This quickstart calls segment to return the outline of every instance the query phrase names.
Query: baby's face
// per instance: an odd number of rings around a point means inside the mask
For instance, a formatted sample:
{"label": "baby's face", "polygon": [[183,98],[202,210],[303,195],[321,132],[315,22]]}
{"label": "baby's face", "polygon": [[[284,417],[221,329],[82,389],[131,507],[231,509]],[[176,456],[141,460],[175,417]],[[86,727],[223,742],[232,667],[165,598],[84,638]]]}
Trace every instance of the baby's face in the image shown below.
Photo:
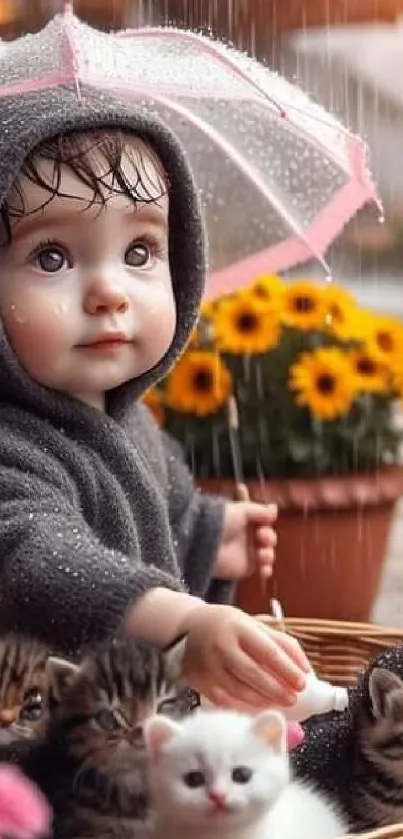
{"label": "baby's face", "polygon": [[[175,332],[176,312],[168,259],[168,195],[161,195],[161,174],[142,148],[141,152],[143,180],[147,180],[147,190],[155,200],[133,205],[106,173],[103,178],[105,203],[93,203],[94,192],[77,178],[67,167],[61,166],[61,180],[56,197],[24,177],[18,182],[24,197],[24,215],[12,222],[12,241],[0,250],[0,312],[8,338],[22,365],[36,381],[48,387],[66,392],[102,409],[106,391],[142,374],[158,363],[168,350]],[[137,178],[133,160],[134,141],[129,141],[131,154],[121,163],[126,179],[136,184]],[[39,164],[47,182],[52,179],[52,162],[42,160]],[[10,194],[10,204],[18,202],[18,193]]]}

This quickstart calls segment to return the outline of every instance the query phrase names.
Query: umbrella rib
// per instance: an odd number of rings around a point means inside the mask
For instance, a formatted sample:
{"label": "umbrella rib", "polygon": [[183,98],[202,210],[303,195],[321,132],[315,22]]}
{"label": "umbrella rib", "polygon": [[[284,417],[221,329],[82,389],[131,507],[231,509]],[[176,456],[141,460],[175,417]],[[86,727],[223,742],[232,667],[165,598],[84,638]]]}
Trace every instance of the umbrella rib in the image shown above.
{"label": "umbrella rib", "polygon": [[157,37],[168,39],[173,37],[177,40],[187,40],[196,45],[200,51],[210,54],[224,66],[230,70],[267,101],[276,108],[280,117],[286,119],[303,135],[308,139],[311,145],[316,147],[321,154],[325,155],[339,167],[343,167],[346,175],[350,175],[349,168],[331,150],[321,143],[301,124],[293,121],[289,112],[293,111],[297,114],[315,121],[351,139],[356,139],[351,131],[325,112],[321,114],[308,111],[312,106],[307,96],[307,110],[288,102],[286,108],[266,91],[263,86],[249,76],[247,72],[237,65],[235,61],[228,55],[224,55],[215,43],[207,43],[196,33],[173,28],[147,27],[139,29],[129,29],[116,33],[118,38],[135,37]]}
{"label": "umbrella rib", "polygon": [[146,36],[159,36],[172,37],[173,34],[177,40],[188,40],[197,44],[201,51],[211,54],[217,60],[250,86],[254,88],[259,94],[264,96],[276,109],[281,117],[286,117],[286,113],[283,107],[272,97],[267,92],[263,90],[259,84],[252,79],[226,55],[219,50],[214,43],[203,43],[196,33],[170,28],[164,29],[157,27],[147,27],[140,29],[131,29],[118,33],[120,37],[124,37],[136,35],[141,37]]}
{"label": "umbrella rib", "polygon": [[184,105],[166,98],[160,94],[155,94],[153,98],[171,110],[175,111],[192,123],[226,154],[233,163],[254,185],[260,193],[286,222],[289,226],[291,231],[304,243],[311,254],[322,266],[326,273],[330,275],[330,268],[320,253],[314,248],[309,239],[304,233],[301,225],[297,223],[279,199],[268,189],[257,175],[256,171],[234,147],[212,126],[204,120],[187,109]]}

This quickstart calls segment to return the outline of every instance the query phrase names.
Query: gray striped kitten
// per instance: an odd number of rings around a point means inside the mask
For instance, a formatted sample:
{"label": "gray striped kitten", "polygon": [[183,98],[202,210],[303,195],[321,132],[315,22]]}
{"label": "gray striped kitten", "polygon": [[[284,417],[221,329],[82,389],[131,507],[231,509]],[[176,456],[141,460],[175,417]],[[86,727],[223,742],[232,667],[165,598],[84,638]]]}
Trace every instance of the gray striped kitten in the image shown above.
{"label": "gray striped kitten", "polygon": [[149,836],[152,824],[148,806],[148,791],[146,781],[146,753],[143,732],[143,721],[158,711],[180,717],[189,707],[188,699],[178,682],[183,643],[164,654],[153,646],[131,640],[120,640],[109,644],[89,655],[79,666],[70,664],[70,681],[63,675],[63,683],[59,691],[59,703],[52,714],[48,730],[43,742],[37,745],[23,765],[24,770],[39,786],[48,798],[54,813],[53,836],[57,839],[136,839]]}
{"label": "gray striped kitten", "polygon": [[9,748],[23,740],[30,739],[42,731],[48,717],[52,677],[53,670],[46,647],[36,641],[20,635],[10,633],[0,637],[0,759],[5,759],[5,749]]}
{"label": "gray striped kitten", "polygon": [[403,821],[403,682],[394,672],[375,666],[370,674],[368,683],[369,703],[363,706],[355,728],[355,737],[354,752],[351,756],[353,771],[349,786],[350,787],[348,807],[354,831],[372,829]]}

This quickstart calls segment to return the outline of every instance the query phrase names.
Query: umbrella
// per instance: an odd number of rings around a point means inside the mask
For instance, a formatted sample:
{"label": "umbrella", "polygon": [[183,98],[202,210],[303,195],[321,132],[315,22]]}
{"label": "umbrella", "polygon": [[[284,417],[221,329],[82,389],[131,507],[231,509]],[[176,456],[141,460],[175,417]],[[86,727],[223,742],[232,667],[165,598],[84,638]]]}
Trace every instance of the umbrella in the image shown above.
{"label": "umbrella", "polygon": [[[125,97],[136,98],[139,108],[158,113],[173,129],[188,152],[205,209],[210,249],[210,270],[206,296],[212,297],[237,289],[261,272],[275,272],[315,258],[329,271],[323,257],[328,246],[351,216],[366,202],[376,200],[376,193],[367,166],[365,148],[360,140],[292,84],[250,58],[206,36],[171,28],[145,28],[113,33],[100,32],[76,18],[69,3],[62,14],[56,15],[39,34],[0,44],[0,95],[75,83],[78,97],[85,96],[85,86],[92,86]],[[34,54],[28,74],[24,55],[26,41],[34,36]],[[11,83],[9,79],[9,67],[14,69]]]}

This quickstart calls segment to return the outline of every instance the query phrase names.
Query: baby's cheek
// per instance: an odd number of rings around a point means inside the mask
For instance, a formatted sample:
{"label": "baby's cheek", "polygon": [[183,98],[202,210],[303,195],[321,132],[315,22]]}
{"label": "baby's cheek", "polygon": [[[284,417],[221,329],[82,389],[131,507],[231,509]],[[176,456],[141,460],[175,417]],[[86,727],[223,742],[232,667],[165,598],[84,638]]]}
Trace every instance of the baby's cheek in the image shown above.
{"label": "baby's cheek", "polygon": [[3,310],[2,316],[7,335],[11,345],[23,365],[33,374],[37,374],[37,367],[48,366],[56,359],[64,345],[69,331],[68,320],[68,312],[62,312],[56,308],[41,294],[39,298],[28,296],[24,301],[17,299],[11,299]]}

